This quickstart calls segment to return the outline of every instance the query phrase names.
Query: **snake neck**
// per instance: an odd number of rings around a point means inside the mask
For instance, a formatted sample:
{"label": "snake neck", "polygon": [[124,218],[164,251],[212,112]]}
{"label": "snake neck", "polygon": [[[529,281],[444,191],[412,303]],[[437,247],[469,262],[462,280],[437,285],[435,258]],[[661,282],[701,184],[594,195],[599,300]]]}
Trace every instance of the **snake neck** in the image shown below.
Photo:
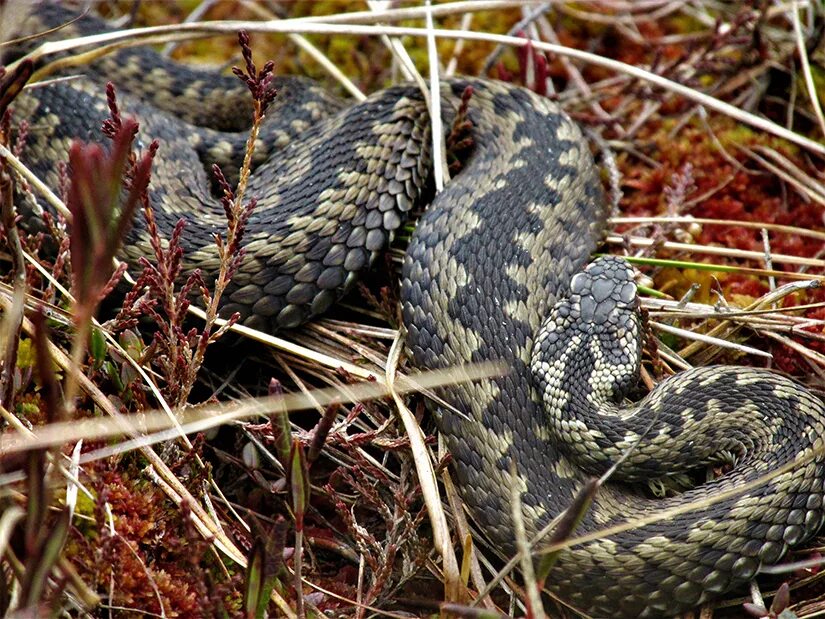
{"label": "snake neck", "polygon": [[792,402],[773,397],[762,407],[744,404],[743,385],[748,385],[748,374],[772,387],[771,375],[757,374],[751,370],[721,366],[696,369],[666,380],[637,404],[624,399],[639,380],[643,337],[633,272],[623,260],[613,257],[602,257],[572,278],[570,294],[556,303],[539,332],[534,345],[531,367],[550,425],[564,452],[588,472],[600,475],[618,463],[614,478],[630,482],[676,480],[677,485],[692,485],[686,474],[710,466],[736,463],[747,454],[781,442],[771,416],[789,414]]}

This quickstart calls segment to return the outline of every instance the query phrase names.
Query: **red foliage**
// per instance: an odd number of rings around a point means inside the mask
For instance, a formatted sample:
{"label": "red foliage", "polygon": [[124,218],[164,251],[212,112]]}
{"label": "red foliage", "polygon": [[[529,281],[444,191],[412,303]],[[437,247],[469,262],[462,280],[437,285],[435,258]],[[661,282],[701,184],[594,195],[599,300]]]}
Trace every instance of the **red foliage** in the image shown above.
{"label": "red foliage", "polygon": [[[202,569],[212,556],[206,552],[208,545],[192,528],[187,518],[188,512],[172,504],[158,487],[147,480],[137,469],[139,463],[106,461],[87,469],[91,480],[85,480],[87,487],[93,488],[96,498],[94,510],[95,522],[89,530],[73,529],[69,542],[69,555],[74,563],[79,564],[90,586],[100,592],[111,590],[113,597],[108,602],[115,606],[139,609],[160,614],[159,597],[167,617],[204,617],[205,609],[213,608],[218,617],[218,604],[230,607],[239,595],[241,575],[233,575],[229,582],[211,584],[206,582],[207,572],[215,574],[217,570]],[[110,522],[114,529],[113,535],[110,530]]]}

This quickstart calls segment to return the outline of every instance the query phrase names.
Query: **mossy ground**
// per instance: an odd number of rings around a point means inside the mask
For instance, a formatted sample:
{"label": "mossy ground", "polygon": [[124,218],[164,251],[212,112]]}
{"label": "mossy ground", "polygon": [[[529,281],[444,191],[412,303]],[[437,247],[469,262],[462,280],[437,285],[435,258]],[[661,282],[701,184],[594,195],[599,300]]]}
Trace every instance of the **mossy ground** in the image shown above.
{"label": "mossy ground", "polygon": [[[785,168],[822,183],[822,159],[786,141],[713,111],[706,113],[684,99],[601,67],[576,63],[593,96],[585,97],[558,56],[547,56],[547,73],[564,108],[612,145],[621,179],[620,216],[690,215],[699,218],[787,225],[803,230],[825,230],[823,204],[780,178],[762,163],[774,152],[789,163]],[[300,596],[315,610],[344,616],[368,614],[353,601],[387,610],[398,607],[397,598],[419,599],[404,607],[420,615],[429,611],[421,600],[440,601],[443,589],[406,437],[386,400],[338,408],[320,458],[310,464],[311,492],[304,523],[305,555]],[[90,494],[79,497],[63,554],[82,581],[103,600],[92,616],[242,616],[244,569],[220,556],[192,525],[188,507],[175,504],[146,473],[147,461],[135,451],[83,464],[81,481]],[[619,14],[599,5],[571,3],[546,14],[560,43],[654,71],[730,101],[750,100],[751,110],[812,138],[822,140],[792,47],[772,29],[759,30],[758,12],[749,5],[718,15],[733,32],[727,35],[685,10],[646,17],[642,11]],[[294,506],[285,474],[260,449],[275,451],[276,440],[270,423],[225,426],[214,436],[196,439],[194,450],[173,453],[168,464],[196,498],[210,492],[215,516],[241,550],[250,551],[257,538],[241,522],[255,521],[275,538],[280,516],[287,524],[277,592],[294,609],[298,594],[287,569],[294,569]],[[191,402],[264,394],[273,376],[289,391],[358,383],[353,376],[331,371],[247,343],[223,342],[213,349]],[[295,336],[303,345],[339,351],[345,358],[386,359],[396,318],[394,262],[389,258],[334,317]],[[696,283],[695,302],[713,304],[720,293],[732,306],[745,307],[769,291],[768,278],[758,274],[656,266],[643,268],[657,289],[678,300]],[[392,55],[377,37],[309,35],[309,39],[366,93],[385,86],[393,80]],[[761,230],[734,225],[617,225],[613,231],[737,250],[764,252]],[[87,374],[122,412],[135,412],[157,406],[129,364],[116,353],[103,353],[104,359],[88,358]],[[25,424],[35,427],[47,422],[31,344],[25,337],[17,353],[18,390],[12,411]],[[300,73],[323,80],[343,95],[315,62],[283,37],[252,36],[258,65],[271,58],[280,73]],[[218,37],[183,43],[173,52],[176,59],[220,65],[240,63],[235,37]],[[142,2],[134,25],[177,23],[198,6],[197,0],[176,3]],[[770,252],[821,260],[824,243],[792,232],[770,233]],[[756,337],[749,342],[772,351],[777,368],[799,375],[810,374],[810,361],[779,341]],[[363,2],[284,2],[282,18],[365,10]],[[471,29],[506,34],[523,14],[515,8],[476,14]],[[479,74],[495,45],[467,42],[457,60],[458,73]],[[216,2],[203,19],[256,19],[262,16],[240,1]],[[801,314],[812,320],[825,319],[825,286],[784,300],[782,304],[819,304]],[[292,416],[294,438],[308,448],[322,406]],[[822,587],[817,582],[792,595],[801,617],[812,616],[822,604]],[[504,49],[492,74],[519,81],[526,56]],[[153,337],[142,323],[119,337],[139,358]],[[697,263],[758,266],[732,252],[726,256],[688,255]],[[427,54],[421,39],[402,39],[417,67],[426,72]],[[811,56],[813,82],[825,94],[822,51]],[[46,590],[43,598],[55,608],[68,608],[62,585]],[[821,322],[803,328],[819,337],[803,341],[812,350],[825,353]],[[643,255],[684,259],[686,254],[659,244]],[[434,428],[418,398],[414,409],[433,442]],[[101,414],[89,399],[81,399],[76,418]],[[447,60],[455,48],[454,41],[439,41],[439,56]],[[442,28],[459,28],[460,14],[438,20]],[[791,76],[797,88],[793,113],[788,113]],[[116,443],[101,440],[86,442],[84,452]],[[786,34],[785,22],[771,17],[765,24]],[[131,4],[103,7],[120,16]],[[25,505],[25,486],[16,487],[18,503]],[[774,270],[798,270],[798,265],[776,263]],[[66,496],[56,489],[53,500],[61,506]],[[757,79],[762,90],[748,100]],[[620,26],[611,18],[632,16]],[[820,263],[807,271],[822,276]],[[217,499],[213,489],[219,488],[227,500]],[[736,80],[750,70],[753,80]],[[506,596],[497,591],[495,599],[506,604]]]}

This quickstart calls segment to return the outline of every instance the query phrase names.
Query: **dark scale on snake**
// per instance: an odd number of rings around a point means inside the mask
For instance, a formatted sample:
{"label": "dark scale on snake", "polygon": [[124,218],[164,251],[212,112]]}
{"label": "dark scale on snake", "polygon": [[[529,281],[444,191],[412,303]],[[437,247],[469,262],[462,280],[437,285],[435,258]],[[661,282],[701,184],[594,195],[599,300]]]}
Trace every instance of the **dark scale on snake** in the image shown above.
{"label": "dark scale on snake", "polygon": [[[464,168],[429,205],[410,241],[400,283],[404,325],[415,366],[426,370],[494,359],[506,362],[511,372],[494,380],[452,387],[440,394],[457,411],[433,410],[441,432],[446,436],[462,495],[482,533],[505,554],[515,549],[510,505],[513,483],[523,492],[523,515],[528,535],[535,534],[566,508],[589,475],[600,475],[629,451],[610,482],[600,489],[576,533],[585,534],[709,498],[711,503],[644,526],[572,547],[561,554],[547,582],[557,597],[592,616],[669,616],[748,585],[762,565],[781,561],[790,547],[811,540],[823,522],[825,410],[822,401],[796,383],[767,371],[733,367],[700,367],[669,378],[637,404],[627,404],[622,395],[637,383],[641,336],[632,270],[619,258],[602,258],[587,265],[605,230],[606,207],[596,167],[580,130],[555,104],[521,88],[487,79],[449,79],[442,86],[447,127],[466,85],[475,89],[469,106],[474,150]],[[423,98],[414,87],[393,87],[352,105],[339,101],[305,79],[284,77],[278,79],[279,98],[262,135],[259,160],[247,193],[260,199],[248,231],[247,257],[233,284],[225,311],[239,311],[246,325],[270,331],[295,327],[329,308],[367,270],[423,195],[430,169],[430,127]],[[25,162],[53,188],[70,139],[100,140],[99,126],[106,113],[103,83],[115,81],[123,110],[139,119],[142,139],[160,138],[162,146],[154,167],[151,198],[165,235],[181,216],[190,221],[185,237],[189,266],[213,274],[217,265],[210,232],[223,227],[223,211],[211,194],[205,164],[235,162],[245,139],[243,91],[234,79],[196,71],[168,61],[149,50],[130,50],[102,60],[82,78],[24,92],[15,103],[18,117],[33,124]],[[736,461],[730,472],[675,496],[656,500],[622,481],[678,475],[687,469],[719,463],[721,451]],[[132,262],[149,251],[146,234],[138,219],[123,256]],[[797,465],[764,483],[712,500],[792,462]],[[59,23],[68,16],[53,7],[38,10],[38,19]],[[104,23],[88,18],[73,26],[85,32],[104,31]]]}

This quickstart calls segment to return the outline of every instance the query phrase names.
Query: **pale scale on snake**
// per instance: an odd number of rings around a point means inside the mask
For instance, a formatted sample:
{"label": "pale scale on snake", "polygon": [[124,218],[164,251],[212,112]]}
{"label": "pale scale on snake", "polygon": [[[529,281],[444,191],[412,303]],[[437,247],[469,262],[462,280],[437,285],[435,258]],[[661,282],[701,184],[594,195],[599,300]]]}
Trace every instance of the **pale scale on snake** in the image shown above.
{"label": "pale scale on snake", "polygon": [[[568,506],[588,475],[602,473],[631,446],[630,458],[598,493],[575,534],[583,534],[712,497],[798,459],[800,465],[756,488],[664,520],[570,548],[561,554],[547,585],[566,602],[595,616],[667,616],[747,584],[763,563],[779,562],[790,546],[811,539],[823,522],[825,410],[822,401],[794,382],[765,371],[730,367],[699,368],[670,378],[632,411],[615,406],[625,388],[636,382],[640,352],[635,287],[624,261],[600,259],[579,276],[605,229],[606,208],[598,173],[580,129],[554,104],[522,88],[487,79],[450,79],[442,84],[447,127],[467,85],[475,89],[469,106],[474,150],[461,173],[438,194],[418,222],[408,248],[401,280],[403,318],[416,367],[433,369],[489,360],[505,361],[511,372],[495,380],[452,387],[441,394],[456,411],[435,410],[440,431],[446,436],[459,486],[481,532],[506,554],[515,549],[510,504],[513,483],[522,491],[523,517],[531,536]],[[248,255],[233,284],[224,311],[240,311],[244,324],[270,330],[293,327],[326,310],[369,267],[422,196],[431,165],[429,123],[423,98],[414,87],[396,87],[374,94],[364,103],[345,106],[305,79],[280,78],[280,99],[262,136],[259,159],[248,192],[260,199],[247,236]],[[162,146],[154,167],[151,197],[161,226],[167,233],[181,216],[189,221],[185,242],[189,266],[213,275],[217,265],[210,233],[223,227],[223,211],[210,194],[204,163],[236,161],[244,140],[243,88],[231,79],[177,65],[148,50],[131,50],[100,61],[87,77],[26,92],[15,103],[18,118],[29,118],[33,129],[23,159],[54,187],[57,167],[73,138],[100,141],[99,124],[107,113],[102,82],[111,78],[118,86],[122,109],[140,119],[142,139],[160,138]],[[654,499],[620,480],[673,474],[714,460],[718,451],[697,448],[713,440],[740,457],[733,471],[672,498]],[[124,252],[131,261],[150,251],[139,219]],[[102,22],[86,18],[74,26],[87,33],[104,29]],[[38,18],[57,23],[66,16],[53,8],[40,10]]]}

